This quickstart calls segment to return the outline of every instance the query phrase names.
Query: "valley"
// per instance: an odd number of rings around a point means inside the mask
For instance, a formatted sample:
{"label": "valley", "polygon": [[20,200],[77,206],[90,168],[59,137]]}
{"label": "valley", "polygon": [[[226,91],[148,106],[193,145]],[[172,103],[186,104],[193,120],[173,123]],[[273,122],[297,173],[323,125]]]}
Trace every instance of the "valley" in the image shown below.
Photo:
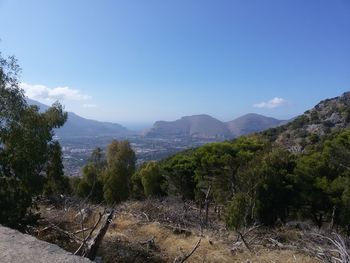
{"label": "valley", "polygon": [[[65,174],[71,176],[79,176],[81,173],[81,168],[88,162],[92,152],[95,148],[99,147],[104,150],[109,143],[113,140],[128,140],[136,154],[138,165],[150,160],[160,160],[187,149],[198,147],[208,143],[225,141],[241,136],[263,131],[267,129],[277,127],[289,122],[257,114],[251,113],[241,116],[231,121],[224,122],[205,114],[186,116],[174,121],[156,121],[151,128],[141,131],[132,131],[121,125],[116,123],[96,121],[84,118],[72,112],[68,112],[68,119],[66,124],[61,128],[55,130],[55,139],[59,141],[62,147]],[[28,98],[27,99],[28,104],[37,106],[42,113],[47,110],[49,106]]]}
{"label": "valley", "polygon": [[195,148],[208,143],[220,141],[217,139],[212,139],[184,137],[166,138],[151,138],[139,135],[129,135],[131,136],[119,137],[113,137],[109,136],[103,137],[79,138],[66,138],[58,139],[62,146],[63,162],[65,169],[65,174],[72,176],[79,176],[81,172],[81,168],[87,163],[94,149],[98,147],[105,149],[110,142],[114,139],[121,140],[128,140],[130,143],[137,157],[137,165],[151,160],[159,160],[170,156],[178,152],[191,148]]}

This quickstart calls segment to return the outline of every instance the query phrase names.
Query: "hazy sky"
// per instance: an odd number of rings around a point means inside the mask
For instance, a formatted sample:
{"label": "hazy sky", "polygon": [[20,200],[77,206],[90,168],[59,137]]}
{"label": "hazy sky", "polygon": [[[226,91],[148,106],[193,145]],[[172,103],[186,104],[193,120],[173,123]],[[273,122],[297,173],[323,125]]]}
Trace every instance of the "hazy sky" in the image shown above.
{"label": "hazy sky", "polygon": [[88,118],[125,123],[150,123],[159,119],[172,120],[185,115],[206,113],[222,120],[230,120],[245,113],[254,112],[280,118],[288,118],[303,112],[322,99],[336,96],[350,89],[350,0],[158,0],[94,0],[41,0],[0,0],[0,51],[5,55],[15,54],[23,70],[21,80],[28,96],[48,104],[59,98],[68,109]]}

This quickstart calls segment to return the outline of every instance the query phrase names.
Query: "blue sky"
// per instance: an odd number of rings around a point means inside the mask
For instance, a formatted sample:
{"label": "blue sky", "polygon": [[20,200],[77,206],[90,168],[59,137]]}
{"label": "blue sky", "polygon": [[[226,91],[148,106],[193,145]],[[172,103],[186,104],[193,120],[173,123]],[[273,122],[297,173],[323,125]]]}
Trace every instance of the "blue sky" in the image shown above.
{"label": "blue sky", "polygon": [[85,117],[128,124],[151,123],[157,120],[171,120],[187,115],[206,113],[225,121],[249,112],[254,112],[285,119],[302,113],[322,99],[337,96],[350,89],[350,0],[203,0],[109,0],[73,0],[0,0],[0,51],[5,55],[15,54],[23,70],[21,80],[28,96],[43,102],[49,103],[58,98],[67,108]]}

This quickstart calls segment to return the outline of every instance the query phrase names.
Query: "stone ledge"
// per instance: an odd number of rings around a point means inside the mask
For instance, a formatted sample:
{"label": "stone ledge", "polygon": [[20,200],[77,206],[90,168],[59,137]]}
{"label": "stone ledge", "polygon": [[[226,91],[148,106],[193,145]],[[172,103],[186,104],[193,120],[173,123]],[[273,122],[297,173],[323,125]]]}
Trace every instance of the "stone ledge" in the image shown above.
{"label": "stone ledge", "polygon": [[77,256],[74,255],[64,250],[56,245],[43,241],[39,240],[34,237],[6,227],[0,226],[0,262],[5,263],[24,263],[22,262],[31,263],[52,263],[56,262],[69,263],[93,263],[89,259]]}

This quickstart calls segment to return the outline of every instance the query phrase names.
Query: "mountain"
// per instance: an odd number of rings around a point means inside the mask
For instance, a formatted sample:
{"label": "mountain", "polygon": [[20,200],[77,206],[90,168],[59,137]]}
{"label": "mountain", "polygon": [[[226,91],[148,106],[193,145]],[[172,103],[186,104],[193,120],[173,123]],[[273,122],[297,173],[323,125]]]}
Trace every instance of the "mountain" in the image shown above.
{"label": "mountain", "polygon": [[150,130],[146,132],[146,136],[151,137],[186,137],[209,138],[228,138],[232,137],[230,130],[227,128],[226,124],[208,115],[203,114],[201,115],[186,116],[174,121],[157,121]]}
{"label": "mountain", "polygon": [[[55,129],[55,134],[61,138],[73,138],[92,137],[115,136],[121,136],[126,135],[130,133],[130,131],[121,125],[116,123],[104,122],[97,121],[84,118],[72,112],[68,112],[68,119],[64,126],[56,130]],[[27,98],[28,105],[37,105],[42,112],[46,110],[50,107],[46,105],[34,100]]]}
{"label": "mountain", "polygon": [[302,152],[306,146],[315,144],[316,143],[332,133],[348,128],[350,128],[350,92],[346,92],[340,96],[333,98],[324,100],[319,103],[313,108],[291,121],[287,124],[279,127],[267,130],[262,133],[272,141],[276,142],[288,149],[289,151],[297,153]]}
{"label": "mountain", "polygon": [[285,123],[285,121],[280,120],[273,118],[253,113],[250,113],[228,122],[226,124],[228,128],[234,137],[238,137],[242,135],[251,134],[251,133],[260,132],[267,129],[279,126],[280,125]]}
{"label": "mountain", "polygon": [[146,132],[146,136],[151,137],[160,137],[164,138],[175,137],[191,137],[217,139],[227,139],[262,131],[266,129],[278,126],[286,122],[256,114],[248,114],[226,123],[204,114],[202,115],[186,116],[174,121],[157,121],[150,130]]}

